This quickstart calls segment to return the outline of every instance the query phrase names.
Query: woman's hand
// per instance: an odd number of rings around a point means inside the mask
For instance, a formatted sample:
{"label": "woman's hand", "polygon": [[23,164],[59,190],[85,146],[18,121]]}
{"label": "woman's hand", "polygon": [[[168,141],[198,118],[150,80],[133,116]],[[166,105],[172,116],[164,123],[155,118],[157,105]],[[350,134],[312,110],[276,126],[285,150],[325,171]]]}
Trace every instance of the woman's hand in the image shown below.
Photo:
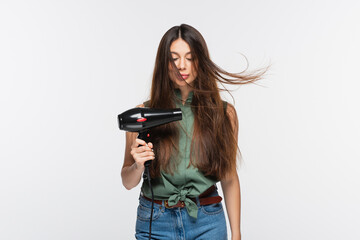
{"label": "woman's hand", "polygon": [[[155,158],[154,154],[152,150],[154,145],[151,143],[146,144],[146,142],[140,139],[137,139],[137,132],[126,132],[126,141],[124,161],[123,166],[121,172],[122,182],[125,188],[129,190],[138,185],[141,179],[142,174],[145,168],[144,163],[149,160],[153,160]],[[142,104],[135,107],[144,107],[144,105]]]}
{"label": "woman's hand", "polygon": [[136,167],[138,169],[142,169],[144,168],[144,164],[146,161],[155,159],[155,155],[153,151],[153,145],[150,141],[147,145],[145,141],[137,138],[134,142],[131,147],[131,152],[130,152],[132,156],[135,161]]}

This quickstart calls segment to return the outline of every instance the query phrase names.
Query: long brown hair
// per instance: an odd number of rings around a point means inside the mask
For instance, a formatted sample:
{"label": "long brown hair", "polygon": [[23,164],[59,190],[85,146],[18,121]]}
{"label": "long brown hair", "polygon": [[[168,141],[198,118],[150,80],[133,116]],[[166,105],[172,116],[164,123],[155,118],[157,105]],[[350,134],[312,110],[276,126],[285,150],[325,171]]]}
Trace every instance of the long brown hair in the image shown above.
{"label": "long brown hair", "polygon": [[[223,178],[230,172],[236,168],[236,160],[240,151],[237,144],[235,132],[228,114],[224,109],[224,105],[219,92],[227,88],[222,89],[217,85],[232,84],[243,84],[252,83],[262,78],[267,69],[258,70],[246,75],[244,71],[239,73],[230,73],[224,70],[211,61],[206,43],[201,34],[194,28],[183,23],[182,25],[173,27],[167,31],[161,40],[158,49],[154,69],[150,96],[149,107],[156,108],[175,108],[175,87],[169,76],[173,73],[171,69],[177,69],[170,52],[170,47],[173,41],[180,38],[189,44],[197,75],[192,87],[193,95],[191,106],[194,116],[194,129],[190,153],[190,163],[196,167],[207,176],[215,178],[219,180]],[[156,157],[151,166],[151,175],[155,176],[159,176],[161,170],[172,173],[176,168],[177,161],[170,162],[170,159],[175,159],[178,152],[178,145],[179,137],[178,122],[163,125],[153,129],[152,140]],[[176,73],[180,80],[181,74],[177,71]]]}

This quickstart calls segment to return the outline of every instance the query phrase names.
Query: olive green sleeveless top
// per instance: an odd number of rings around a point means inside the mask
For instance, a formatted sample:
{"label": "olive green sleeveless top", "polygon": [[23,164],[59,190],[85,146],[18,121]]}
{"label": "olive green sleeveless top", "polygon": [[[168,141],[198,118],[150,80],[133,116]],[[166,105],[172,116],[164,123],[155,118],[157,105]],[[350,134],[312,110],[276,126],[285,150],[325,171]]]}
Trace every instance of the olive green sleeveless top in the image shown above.
{"label": "olive green sleeveless top", "polygon": [[[194,115],[191,108],[191,104],[193,95],[193,92],[190,92],[184,106],[181,101],[181,93],[179,89],[175,89],[175,100],[176,108],[181,108],[182,112],[182,120],[180,121],[179,138],[179,154],[176,156],[180,159],[169,159],[178,163],[177,168],[173,175],[162,170],[159,177],[151,180],[154,194],[154,199],[159,200],[168,200],[169,207],[175,205],[179,200],[184,201],[187,211],[191,217],[197,218],[198,209],[197,204],[190,199],[197,197],[206,190],[217,182],[215,179],[204,176],[198,169],[191,165],[189,167],[190,155],[190,150],[193,131]],[[146,197],[151,198],[151,191],[148,185],[147,181],[143,181],[141,189],[142,192]],[[144,103],[146,108],[149,102]],[[224,106],[226,109],[226,102],[224,102]]]}

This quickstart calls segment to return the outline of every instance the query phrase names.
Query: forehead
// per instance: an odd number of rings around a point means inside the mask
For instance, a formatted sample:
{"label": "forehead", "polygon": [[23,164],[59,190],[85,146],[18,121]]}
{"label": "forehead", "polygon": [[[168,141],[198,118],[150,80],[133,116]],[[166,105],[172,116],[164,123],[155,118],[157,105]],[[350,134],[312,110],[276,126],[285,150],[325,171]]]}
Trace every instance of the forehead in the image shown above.
{"label": "forehead", "polygon": [[174,41],[173,41],[170,47],[170,51],[171,53],[186,54],[190,54],[191,52],[191,50],[189,44],[182,39],[180,38]]}

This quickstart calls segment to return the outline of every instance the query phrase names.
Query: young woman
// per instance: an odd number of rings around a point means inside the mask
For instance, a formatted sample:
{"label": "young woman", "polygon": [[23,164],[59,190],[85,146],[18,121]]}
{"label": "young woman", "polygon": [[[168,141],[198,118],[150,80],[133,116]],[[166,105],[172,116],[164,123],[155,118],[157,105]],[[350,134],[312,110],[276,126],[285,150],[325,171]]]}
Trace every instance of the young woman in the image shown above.
{"label": "young woman", "polygon": [[[136,133],[126,133],[126,145],[124,163],[121,173],[123,184],[127,189],[131,189],[139,184],[144,170],[144,163],[149,160],[153,160],[150,167],[155,202],[152,220],[151,239],[162,239],[166,240],[175,239],[214,239],[218,240],[227,239],[227,230],[221,198],[218,194],[216,184],[220,180],[231,230],[231,239],[241,239],[240,226],[240,186],[236,168],[236,160],[239,152],[237,143],[238,129],[238,121],[236,112],[234,107],[220,98],[220,91],[219,84],[244,84],[253,82],[260,79],[266,70],[256,74],[234,74],[226,72],[213,63],[210,59],[206,43],[201,34],[194,28],[185,24],[170,28],[162,38],[157,53],[151,88],[150,100],[137,107],[165,108],[182,108],[182,120],[154,128],[151,133],[152,139],[148,144],[138,138]],[[137,214],[136,231],[136,239],[148,239],[151,207],[151,195],[149,185],[144,181],[142,185]]]}

